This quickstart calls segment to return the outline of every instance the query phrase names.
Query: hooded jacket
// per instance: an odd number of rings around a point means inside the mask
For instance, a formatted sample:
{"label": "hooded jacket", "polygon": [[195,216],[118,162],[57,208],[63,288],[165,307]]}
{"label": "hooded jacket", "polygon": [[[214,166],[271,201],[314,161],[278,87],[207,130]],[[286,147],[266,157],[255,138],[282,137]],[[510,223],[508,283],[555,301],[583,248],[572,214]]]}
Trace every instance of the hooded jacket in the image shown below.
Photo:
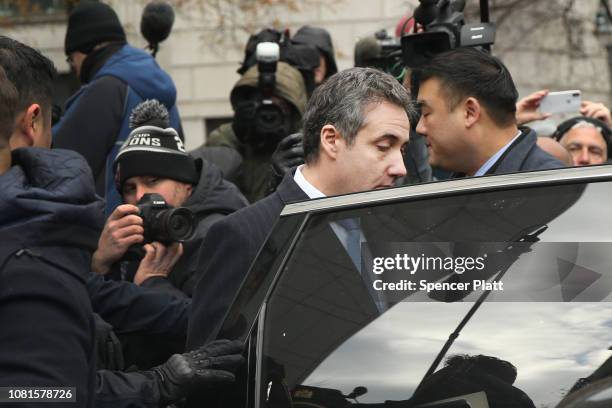
{"label": "hooded jacket", "polygon": [[320,28],[309,26],[307,25],[300,28],[296,33],[292,39],[293,42],[299,44],[305,44],[313,46],[322,54],[326,61],[327,69],[325,78],[327,78],[338,72],[331,36],[327,30]]}
{"label": "hooded jacket", "polygon": [[95,372],[94,321],[86,286],[92,252],[95,250],[102,225],[103,202],[96,196],[91,180],[91,172],[83,158],[74,152],[33,148],[13,150],[11,168],[0,177],[0,302],[2,306],[0,316],[0,344],[4,345],[0,351],[0,386],[37,386],[76,387],[76,407],[92,407],[95,395]]}
{"label": "hooded jacket", "polygon": [[112,163],[123,142],[129,134],[129,117],[132,110],[137,104],[147,99],[156,99],[166,106],[170,114],[170,125],[182,134],[180,120],[176,103],[176,88],[170,76],[161,69],[153,57],[146,52],[126,44],[108,46],[93,52],[83,62],[81,79],[84,84],[66,103],[64,117],[53,127],[53,141],[54,147],[76,150],[85,157],[93,172],[98,193],[106,198],[106,215],[108,216],[120,202],[120,198],[115,188],[112,172]]}
{"label": "hooded jacket", "polygon": [[[249,204],[234,184],[223,179],[221,172],[216,166],[203,160],[198,160],[198,166],[201,166],[200,178],[191,195],[182,205],[194,212],[196,225],[194,235],[188,240],[183,243],[184,249],[182,256],[167,277],[152,277],[144,281],[140,286],[170,294],[177,298],[190,298],[200,275],[200,257],[203,241],[212,224],[239,209]],[[142,369],[147,369],[165,361],[173,354],[184,352],[184,340],[177,341],[160,338],[153,339],[149,336],[135,334],[122,336],[126,365],[134,365]],[[115,266],[113,276],[116,278],[122,275],[121,271],[128,271],[124,275],[127,280],[132,280],[140,261],[125,261],[118,264],[120,271]]]}
{"label": "hooded jacket", "polygon": [[[152,277],[143,282],[142,286],[162,290],[174,294],[179,297],[191,297],[193,291],[198,278],[198,261],[202,242],[212,224],[229,214],[249,204],[234,184],[223,179],[221,172],[215,165],[203,160],[198,160],[197,165],[201,167],[200,178],[191,195],[182,205],[192,211],[195,216],[195,228],[194,235],[184,243],[183,254],[166,279],[162,277]],[[132,280],[138,266],[139,262],[130,261],[128,279]]]}
{"label": "hooded jacket", "polygon": [[[264,197],[268,186],[268,179],[270,171],[271,154],[259,154],[247,145],[242,143],[234,132],[231,122],[220,126],[209,135],[205,145],[199,148],[199,150],[211,147],[227,147],[235,150],[242,156],[242,162],[231,163],[235,166],[233,170],[226,170],[225,173],[237,174],[236,179],[231,179],[251,203]],[[301,118],[305,111],[307,100],[307,94],[303,79],[299,71],[284,62],[279,62],[277,66],[275,95],[281,97],[290,103]],[[231,92],[230,100],[235,111],[244,92],[258,87],[259,73],[256,64],[248,70],[237,82]],[[214,161],[222,168],[228,168],[227,163]],[[224,161],[222,157],[219,161]]]}

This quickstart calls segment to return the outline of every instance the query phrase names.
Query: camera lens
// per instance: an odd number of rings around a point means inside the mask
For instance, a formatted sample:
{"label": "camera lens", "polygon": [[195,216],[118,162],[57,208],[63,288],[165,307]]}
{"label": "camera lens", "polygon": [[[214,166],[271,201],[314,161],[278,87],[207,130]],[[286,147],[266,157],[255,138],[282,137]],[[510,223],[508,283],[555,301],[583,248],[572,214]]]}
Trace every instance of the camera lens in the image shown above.
{"label": "camera lens", "polygon": [[152,241],[158,241],[163,243],[180,242],[184,241],[190,238],[194,230],[195,219],[193,214],[189,209],[180,207],[175,209],[166,209],[155,212],[151,219],[149,236]]}
{"label": "camera lens", "polygon": [[193,230],[194,218],[192,212],[184,208],[170,209],[166,220],[167,229],[166,229],[168,236],[172,238],[173,241],[183,241],[191,237]]}
{"label": "camera lens", "polygon": [[270,105],[265,105],[260,108],[257,113],[257,121],[256,125],[259,130],[261,130],[261,133],[272,133],[276,131],[283,123],[283,113],[278,106],[272,104]]}

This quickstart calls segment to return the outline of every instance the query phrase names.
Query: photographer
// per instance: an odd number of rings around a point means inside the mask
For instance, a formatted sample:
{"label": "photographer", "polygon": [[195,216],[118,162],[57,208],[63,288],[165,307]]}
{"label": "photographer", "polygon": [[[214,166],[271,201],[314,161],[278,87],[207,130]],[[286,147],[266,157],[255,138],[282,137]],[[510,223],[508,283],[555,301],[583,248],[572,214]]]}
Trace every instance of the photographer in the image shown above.
{"label": "photographer", "polygon": [[182,399],[195,387],[203,387],[232,382],[234,369],[242,362],[240,343],[226,341],[211,343],[187,354],[175,355],[148,371],[124,372],[95,369],[116,361],[115,369],[123,368],[120,359],[110,355],[112,361],[99,359],[108,344],[100,342],[98,318],[94,319],[93,309],[118,328],[174,337],[184,337],[190,302],[172,299],[160,293],[147,292],[132,285],[103,281],[100,276],[89,273],[90,258],[102,226],[102,202],[95,193],[91,172],[84,159],[76,153],[58,149],[50,150],[52,82],[56,71],[52,62],[34,49],[9,38],[0,35],[0,157],[1,210],[0,268],[0,300],[2,304],[0,342],[4,346],[0,353],[0,385],[8,387],[24,386],[73,387],[74,407],[155,407]]}
{"label": "photographer", "polygon": [[[582,101],[580,109],[581,116],[572,117],[559,124],[552,137],[557,142],[571,155],[571,166],[581,166],[603,164],[608,160],[610,150],[609,146],[612,139],[612,131],[610,127],[612,123],[612,116],[609,109],[603,104],[590,101]],[[551,114],[539,110],[542,99],[548,94],[548,90],[541,90],[531,94],[520,100],[517,104],[516,120],[519,125],[529,122],[549,118]]]}
{"label": "photographer", "polygon": [[[302,76],[298,70],[283,62],[277,62],[274,85],[270,90],[270,97],[263,97],[260,82],[259,67],[255,65],[248,69],[232,89],[230,100],[235,113],[232,123],[223,125],[210,134],[204,148],[223,146],[237,151],[243,160],[239,165],[241,169],[237,178],[233,180],[244,195],[252,203],[266,196],[270,189],[271,177],[271,164],[281,178],[284,170],[295,160],[303,162],[301,144],[301,137],[290,135],[298,131],[307,100],[307,94]],[[266,111],[258,110],[264,99],[269,100],[278,113],[270,115]],[[285,139],[283,145],[277,150],[282,139]]]}
{"label": "photographer", "polygon": [[[106,222],[92,260],[92,270],[102,274],[110,274],[115,279],[132,280],[137,284],[166,291],[181,296],[191,296],[197,277],[197,261],[200,244],[212,223],[245,206],[247,202],[234,185],[222,179],[219,169],[205,161],[193,159],[186,153],[177,132],[168,126],[168,113],[163,105],[153,99],[142,103],[135,108],[130,119],[134,128],[115,159],[114,166],[116,186],[126,204],[117,207]],[[146,193],[158,193],[169,207],[185,207],[194,214],[194,235],[182,243],[174,242],[167,246],[154,237],[148,237],[143,218],[147,216],[137,204]],[[130,246],[144,244],[144,255],[142,259],[122,260]]]}
{"label": "photographer", "polygon": [[607,123],[602,120],[593,117],[585,116],[577,116],[560,123],[552,137],[556,140],[568,151],[571,156],[573,166],[584,166],[602,164],[606,162],[609,158],[610,150],[610,145],[612,138],[612,131]]}

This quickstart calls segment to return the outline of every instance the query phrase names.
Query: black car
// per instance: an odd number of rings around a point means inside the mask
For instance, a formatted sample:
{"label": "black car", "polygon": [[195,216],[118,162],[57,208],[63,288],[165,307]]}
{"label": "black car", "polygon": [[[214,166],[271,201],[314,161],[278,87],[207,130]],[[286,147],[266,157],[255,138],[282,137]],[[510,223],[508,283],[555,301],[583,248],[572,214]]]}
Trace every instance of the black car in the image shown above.
{"label": "black car", "polygon": [[264,408],[369,406],[374,407],[555,407],[564,399],[567,406],[612,407],[610,386],[601,385],[612,372],[607,361],[612,354],[612,182],[612,166],[598,166],[454,180],[340,196],[287,205],[253,265],[229,311],[219,337],[242,338],[248,345],[248,364],[240,374],[233,390],[222,398],[221,406]]}

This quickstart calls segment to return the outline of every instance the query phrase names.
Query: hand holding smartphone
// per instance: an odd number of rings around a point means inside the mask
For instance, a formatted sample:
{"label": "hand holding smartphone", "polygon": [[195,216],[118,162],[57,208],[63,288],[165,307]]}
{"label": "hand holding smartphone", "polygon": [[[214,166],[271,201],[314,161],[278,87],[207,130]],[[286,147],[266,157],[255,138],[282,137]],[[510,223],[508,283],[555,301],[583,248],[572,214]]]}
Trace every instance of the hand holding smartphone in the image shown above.
{"label": "hand holding smartphone", "polygon": [[539,111],[545,113],[555,113],[578,112],[580,111],[582,98],[581,97],[581,90],[569,90],[567,91],[549,92],[540,102]]}

